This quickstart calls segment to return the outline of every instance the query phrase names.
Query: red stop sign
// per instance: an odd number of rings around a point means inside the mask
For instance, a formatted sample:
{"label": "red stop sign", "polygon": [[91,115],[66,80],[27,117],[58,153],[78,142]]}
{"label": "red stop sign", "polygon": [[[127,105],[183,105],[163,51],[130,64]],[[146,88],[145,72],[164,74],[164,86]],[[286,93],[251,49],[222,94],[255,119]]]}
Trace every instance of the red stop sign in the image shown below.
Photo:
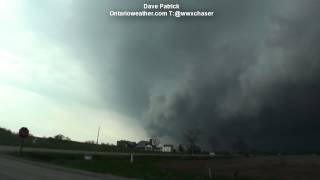
{"label": "red stop sign", "polygon": [[25,138],[29,136],[29,132],[28,128],[24,127],[20,128],[19,133],[19,135],[21,138]]}

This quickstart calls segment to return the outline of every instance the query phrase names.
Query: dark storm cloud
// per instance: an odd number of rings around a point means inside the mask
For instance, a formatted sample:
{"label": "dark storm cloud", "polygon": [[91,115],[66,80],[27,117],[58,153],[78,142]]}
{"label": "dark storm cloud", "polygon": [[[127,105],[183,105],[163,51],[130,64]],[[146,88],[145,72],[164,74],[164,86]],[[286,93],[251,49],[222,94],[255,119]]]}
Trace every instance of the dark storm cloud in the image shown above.
{"label": "dark storm cloud", "polygon": [[140,7],[144,1],[137,1],[129,3],[109,1],[86,2],[74,4],[74,11],[66,19],[62,40],[72,46],[73,51],[87,64],[88,70],[101,81],[101,90],[107,102],[111,103],[116,110],[141,120],[140,122],[150,134],[182,141],[182,133],[188,128],[199,128],[202,132],[202,143],[209,144],[208,140],[214,136],[223,147],[230,147],[238,140],[244,141],[253,148],[284,150],[299,150],[320,149],[320,145],[317,141],[320,125],[319,121],[320,113],[316,111],[319,104],[319,58],[320,26],[317,20],[320,14],[319,10],[320,3],[316,0],[306,2],[302,0],[288,1],[257,1],[253,0],[237,1],[216,0],[199,2],[180,2],[183,9],[192,9],[196,7],[204,9],[213,9],[217,14],[212,18],[113,18],[104,14],[106,9]]}
{"label": "dark storm cloud", "polygon": [[[297,1],[291,5],[286,2],[278,3],[283,9],[272,9],[276,6],[269,6],[272,13],[262,14],[255,12],[256,19],[236,18],[242,25],[240,29],[237,25],[224,29],[222,42],[211,37],[219,36],[220,31],[213,31],[199,34],[192,39],[185,37],[191,42],[195,42],[205,36],[201,41],[203,45],[200,49],[189,53],[195,60],[191,65],[191,70],[184,80],[180,81],[180,85],[173,93],[151,97],[150,108],[146,115],[146,121],[150,122],[151,132],[166,136],[173,136],[181,139],[181,135],[185,129],[197,127],[203,131],[203,138],[216,136],[225,144],[231,144],[240,139],[255,148],[284,151],[320,150],[320,144],[316,141],[320,134],[315,130],[319,128],[318,120],[320,113],[316,110],[319,105],[319,52],[319,25],[314,18],[320,15],[317,9],[319,5],[318,1],[307,2]],[[261,25],[269,30],[259,34],[257,31],[261,31]],[[266,15],[269,19],[261,24]],[[233,22],[229,22],[220,24],[222,26]],[[251,8],[260,8],[255,5]],[[250,7],[245,9],[250,12]]]}

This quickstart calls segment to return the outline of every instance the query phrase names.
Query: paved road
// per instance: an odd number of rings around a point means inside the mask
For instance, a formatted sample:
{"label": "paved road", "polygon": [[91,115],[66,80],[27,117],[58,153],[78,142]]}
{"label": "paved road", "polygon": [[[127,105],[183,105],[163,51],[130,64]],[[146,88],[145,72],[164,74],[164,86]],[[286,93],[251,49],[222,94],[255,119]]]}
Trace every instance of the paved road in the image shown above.
{"label": "paved road", "polygon": [[128,178],[117,177],[115,176],[98,174],[69,168],[64,168],[56,166],[35,162],[24,160],[17,159],[13,157],[7,156],[2,154],[0,157],[0,180],[74,180],[72,179],[79,180],[128,180]]}

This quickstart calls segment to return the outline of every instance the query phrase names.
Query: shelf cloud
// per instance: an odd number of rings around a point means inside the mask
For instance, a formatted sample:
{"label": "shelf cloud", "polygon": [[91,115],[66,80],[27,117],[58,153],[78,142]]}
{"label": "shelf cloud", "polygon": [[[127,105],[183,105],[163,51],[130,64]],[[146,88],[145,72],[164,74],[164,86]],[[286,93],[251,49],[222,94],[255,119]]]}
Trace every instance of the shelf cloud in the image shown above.
{"label": "shelf cloud", "polygon": [[[62,78],[69,87],[52,92],[48,89],[36,89],[40,92],[54,98],[58,91],[62,101],[72,96],[72,102],[92,107],[96,105],[101,111],[111,111],[126,117],[121,122],[141,127],[148,136],[158,136],[163,139],[183,143],[183,133],[188,129],[196,128],[201,130],[201,144],[208,146],[213,139],[220,142],[219,148],[231,149],[240,140],[252,149],[263,149],[281,151],[304,151],[320,149],[318,141],[320,124],[319,120],[320,62],[320,26],[318,22],[320,2],[316,0],[283,0],[260,2],[252,0],[237,1],[216,0],[203,2],[179,2],[182,9],[206,9],[215,11],[215,16],[208,18],[186,17],[182,18],[164,17],[129,18],[111,17],[106,14],[107,9],[141,9],[144,1],[125,2],[105,1],[61,1],[26,4],[18,11],[23,19],[25,31],[33,33],[36,39],[45,38],[48,43],[58,47],[63,47],[63,56],[54,56],[50,50],[40,52],[42,59],[56,57],[47,68],[52,69],[54,64],[67,63],[60,68],[61,74],[75,72],[74,76],[68,75]],[[18,32],[21,28],[17,23],[9,25]],[[17,48],[13,46],[14,54],[18,54]],[[2,34],[13,32],[9,29]],[[70,78],[78,77],[78,82]],[[43,83],[42,87],[52,87]],[[2,43],[2,51],[6,44]],[[34,48],[33,53],[39,52]]]}

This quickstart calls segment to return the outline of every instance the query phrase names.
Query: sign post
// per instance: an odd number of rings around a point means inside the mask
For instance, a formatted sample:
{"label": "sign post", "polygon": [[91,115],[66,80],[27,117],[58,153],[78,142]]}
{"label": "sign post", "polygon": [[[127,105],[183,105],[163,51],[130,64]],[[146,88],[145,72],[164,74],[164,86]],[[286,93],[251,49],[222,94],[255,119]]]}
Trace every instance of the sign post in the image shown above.
{"label": "sign post", "polygon": [[20,156],[21,156],[23,151],[24,141],[29,135],[29,131],[28,128],[24,127],[22,127],[21,129],[20,127],[19,133],[20,139],[21,137],[19,152]]}

